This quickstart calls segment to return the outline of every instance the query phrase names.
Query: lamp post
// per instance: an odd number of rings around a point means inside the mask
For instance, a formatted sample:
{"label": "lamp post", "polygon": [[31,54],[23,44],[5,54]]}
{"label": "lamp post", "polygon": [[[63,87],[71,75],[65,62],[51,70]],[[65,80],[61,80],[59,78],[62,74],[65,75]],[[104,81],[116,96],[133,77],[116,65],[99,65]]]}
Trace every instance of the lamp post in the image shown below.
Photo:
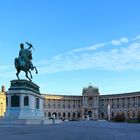
{"label": "lamp post", "polygon": [[110,102],[108,105],[108,119],[110,122]]}
{"label": "lamp post", "polygon": [[55,124],[55,114],[51,115],[53,116],[53,124]]}

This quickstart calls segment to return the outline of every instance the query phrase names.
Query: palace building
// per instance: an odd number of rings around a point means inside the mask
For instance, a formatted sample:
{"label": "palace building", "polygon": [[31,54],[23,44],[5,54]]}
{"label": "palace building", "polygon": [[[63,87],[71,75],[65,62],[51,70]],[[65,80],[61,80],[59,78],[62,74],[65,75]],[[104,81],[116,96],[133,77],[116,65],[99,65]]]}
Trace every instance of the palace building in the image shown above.
{"label": "palace building", "polygon": [[108,119],[109,116],[112,120],[117,114],[124,114],[125,118],[128,119],[136,119],[138,115],[140,112],[140,92],[135,92],[119,94],[105,95],[100,95],[98,87],[95,87],[91,85],[87,86],[89,87],[84,87],[82,91],[82,95],[80,96],[57,95],[47,94],[41,94],[43,95],[45,99],[44,110],[46,118],[51,118],[55,113],[55,117],[59,119],[77,120],[86,119]]}
{"label": "palace building", "polygon": [[[44,97],[43,109],[45,116],[45,117],[49,119],[54,117],[55,114],[55,118],[65,120],[80,120],[89,119],[93,120],[102,119],[106,119],[111,118],[109,119],[114,119],[117,114],[122,114],[124,115],[126,119],[137,119],[138,114],[140,114],[140,92],[133,92],[129,93],[105,95],[101,95],[98,88],[91,85],[88,86],[83,88],[81,96],[63,95],[43,94],[40,95]],[[6,99],[5,90],[4,86],[2,86],[2,90],[0,93],[0,116],[4,116],[4,112],[6,111]],[[28,98],[28,101],[30,105],[32,99]],[[7,102],[7,107],[8,105],[8,100]],[[10,100],[9,103],[11,102],[12,103]]]}

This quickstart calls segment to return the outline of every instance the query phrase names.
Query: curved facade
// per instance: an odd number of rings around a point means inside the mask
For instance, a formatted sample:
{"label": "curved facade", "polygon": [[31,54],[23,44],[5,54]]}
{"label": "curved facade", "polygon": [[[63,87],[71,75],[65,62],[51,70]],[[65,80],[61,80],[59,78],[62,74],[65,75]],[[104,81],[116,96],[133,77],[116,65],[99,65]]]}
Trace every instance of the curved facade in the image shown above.
{"label": "curved facade", "polygon": [[118,114],[124,113],[126,119],[136,119],[138,114],[140,113],[140,92],[135,92],[119,94],[105,95],[100,95],[98,87],[94,87],[90,85],[87,87],[83,88],[81,96],[77,96],[59,95],[43,94],[45,98],[45,102],[44,106],[45,116],[48,118],[52,118],[55,113],[55,118],[72,120],[87,119],[112,119]]}

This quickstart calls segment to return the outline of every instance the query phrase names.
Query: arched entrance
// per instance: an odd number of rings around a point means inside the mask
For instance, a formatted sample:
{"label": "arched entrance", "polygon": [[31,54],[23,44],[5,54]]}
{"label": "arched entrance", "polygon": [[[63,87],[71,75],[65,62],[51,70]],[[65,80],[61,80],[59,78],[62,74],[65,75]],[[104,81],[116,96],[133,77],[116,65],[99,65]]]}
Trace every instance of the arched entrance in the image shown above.
{"label": "arched entrance", "polygon": [[55,118],[57,118],[57,113],[55,112],[54,111],[52,115],[55,115]]}
{"label": "arched entrance", "polygon": [[89,118],[92,118],[92,111],[88,111]]}

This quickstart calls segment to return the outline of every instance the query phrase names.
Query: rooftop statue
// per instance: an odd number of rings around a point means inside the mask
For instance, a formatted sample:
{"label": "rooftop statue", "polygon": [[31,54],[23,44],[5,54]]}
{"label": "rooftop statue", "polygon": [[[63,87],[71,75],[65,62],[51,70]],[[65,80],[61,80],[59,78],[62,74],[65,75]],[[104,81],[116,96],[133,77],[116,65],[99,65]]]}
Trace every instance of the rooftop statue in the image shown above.
{"label": "rooftop statue", "polygon": [[[25,72],[27,78],[31,81],[32,77],[33,78],[31,73],[32,72],[30,71],[35,69],[37,75],[38,72],[35,66],[33,66],[32,59],[33,59],[32,56],[32,50],[30,49],[33,49],[33,45],[30,43],[26,42],[26,43],[28,46],[28,48],[24,48],[24,44],[22,42],[20,45],[20,49],[18,58],[15,58],[15,67],[17,71],[16,75],[19,80],[20,80],[19,75],[19,74],[21,70]],[[29,78],[28,74],[29,72],[30,76]]]}

